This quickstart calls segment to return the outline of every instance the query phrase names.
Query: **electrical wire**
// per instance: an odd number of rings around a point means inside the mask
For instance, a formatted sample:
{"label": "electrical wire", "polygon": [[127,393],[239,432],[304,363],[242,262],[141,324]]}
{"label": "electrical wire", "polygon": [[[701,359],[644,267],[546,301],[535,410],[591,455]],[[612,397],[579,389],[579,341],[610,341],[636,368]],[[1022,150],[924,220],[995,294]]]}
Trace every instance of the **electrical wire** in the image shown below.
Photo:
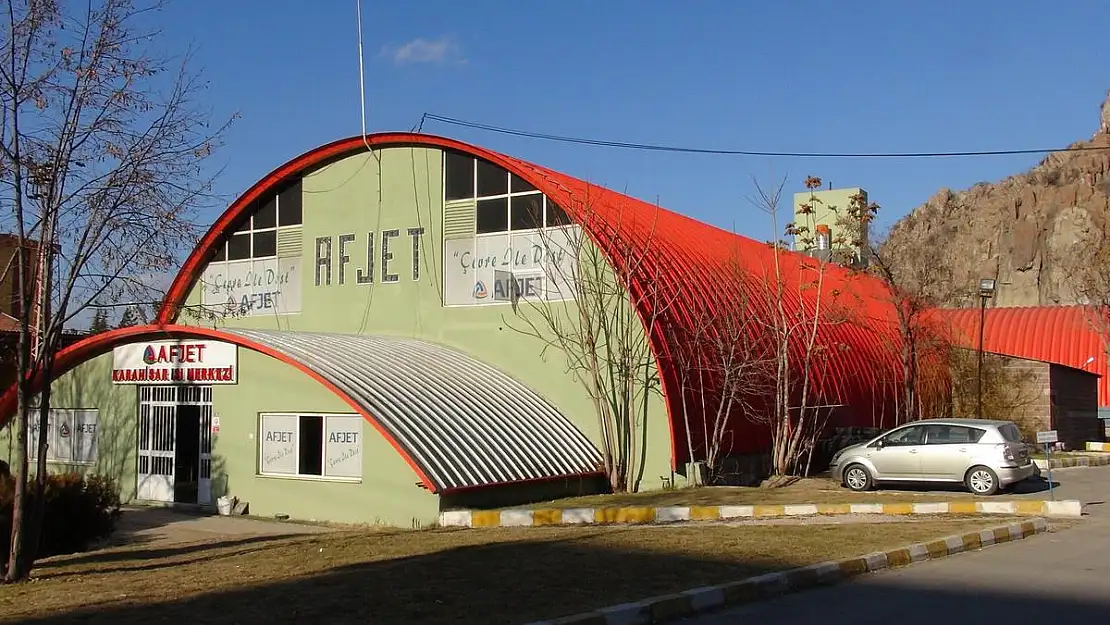
{"label": "electrical wire", "polygon": [[926,158],[1015,155],[1106,150],[1110,147],[1094,146],[1075,146],[1059,148],[1017,149],[926,152],[790,152],[703,148],[614,141],[541,133],[491,125],[428,113],[424,113],[420,125],[421,129],[425,120],[431,120],[451,125],[487,131],[501,134],[583,145],[650,151],[694,154],[806,158]]}

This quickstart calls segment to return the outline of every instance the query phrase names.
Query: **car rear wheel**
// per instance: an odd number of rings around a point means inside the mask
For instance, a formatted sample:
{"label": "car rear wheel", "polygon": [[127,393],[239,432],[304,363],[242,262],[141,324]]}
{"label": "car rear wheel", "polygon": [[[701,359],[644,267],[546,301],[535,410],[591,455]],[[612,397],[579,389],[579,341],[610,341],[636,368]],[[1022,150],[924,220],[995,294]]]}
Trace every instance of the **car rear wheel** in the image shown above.
{"label": "car rear wheel", "polygon": [[998,476],[993,470],[985,466],[975,466],[970,469],[965,478],[965,484],[968,490],[977,495],[989,496],[995,494],[1000,490]]}
{"label": "car rear wheel", "polygon": [[873,484],[873,480],[868,470],[863,466],[859,464],[853,464],[846,468],[844,472],[844,483],[849,489],[857,492],[870,490]]}

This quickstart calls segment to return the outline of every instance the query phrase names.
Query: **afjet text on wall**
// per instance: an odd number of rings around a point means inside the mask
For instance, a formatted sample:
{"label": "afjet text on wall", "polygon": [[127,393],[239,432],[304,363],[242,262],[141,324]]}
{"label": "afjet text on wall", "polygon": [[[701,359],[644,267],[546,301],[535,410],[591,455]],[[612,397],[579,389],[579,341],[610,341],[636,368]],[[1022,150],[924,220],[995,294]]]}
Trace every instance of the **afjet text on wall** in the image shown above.
{"label": "afjet text on wall", "polygon": [[[314,248],[314,286],[331,286],[334,282],[339,285],[353,284],[358,285],[371,285],[376,282],[385,283],[399,283],[399,264],[395,257],[403,242],[395,240],[403,236],[401,229],[388,229],[377,233],[370,231],[360,235],[353,233],[316,237]],[[411,240],[411,279],[418,282],[420,276],[421,238],[425,231],[424,227],[409,227],[405,231]]]}

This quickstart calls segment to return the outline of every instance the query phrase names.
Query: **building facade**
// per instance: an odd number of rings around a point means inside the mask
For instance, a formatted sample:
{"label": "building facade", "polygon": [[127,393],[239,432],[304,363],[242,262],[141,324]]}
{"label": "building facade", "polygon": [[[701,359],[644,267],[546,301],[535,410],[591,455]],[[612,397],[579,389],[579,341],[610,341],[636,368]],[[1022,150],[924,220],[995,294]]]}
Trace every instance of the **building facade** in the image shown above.
{"label": "building facade", "polygon": [[[809,374],[810,396],[835,407],[834,425],[872,425],[880,419],[897,387],[897,335],[886,295],[878,281],[832,266],[818,283],[808,260],[545,168],[450,139],[400,132],[348,139],[320,147],[279,167],[247,191],[219,218],[181,268],[154,323],[92,335],[60,353],[51,401],[55,416],[48,431],[51,467],[105,473],[119,480],[126,500],[209,505],[225,494],[247,504],[251,513],[304,519],[413,525],[435,521],[441,508],[481,501],[511,502],[604,490],[603,456],[613,436],[598,418],[598,401],[571,350],[560,349],[547,315],[581,320],[582,249],[597,250],[623,293],[604,314],[635,319],[628,329],[649,353],[644,382],[657,381],[638,401],[627,443],[641,459],[632,469],[641,490],[680,480],[688,462],[703,459],[707,444],[691,386],[683,382],[683,363],[708,358],[703,342],[690,342],[694,329],[723,333],[724,319],[744,314],[770,319],[780,307],[765,294],[782,285],[781,310],[802,320],[822,303],[847,315],[814,334],[821,353]],[[759,454],[767,449],[767,431],[758,414],[728,414],[728,455]],[[13,389],[0,398],[0,421],[8,421],[16,408]],[[744,404],[754,411],[772,399],[763,395]]]}

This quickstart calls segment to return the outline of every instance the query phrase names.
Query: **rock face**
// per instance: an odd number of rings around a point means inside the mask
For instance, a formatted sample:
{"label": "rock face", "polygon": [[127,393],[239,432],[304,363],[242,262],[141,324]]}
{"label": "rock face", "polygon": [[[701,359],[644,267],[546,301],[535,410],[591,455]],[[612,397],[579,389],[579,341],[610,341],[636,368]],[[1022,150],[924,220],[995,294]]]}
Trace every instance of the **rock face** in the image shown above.
{"label": "rock face", "polygon": [[981,183],[959,193],[944,188],[893,226],[882,252],[905,258],[922,258],[922,246],[943,246],[938,255],[935,250],[923,256],[939,257],[947,285],[938,286],[934,294],[941,304],[956,306],[977,305],[977,285],[980,278],[996,278],[998,287],[992,306],[1058,305],[1079,303],[1074,280],[1091,248],[1102,244],[1110,219],[1110,93],[1100,108],[1099,130],[1088,140],[1068,147],[1105,148],[1052,153],[1031,170],[993,184]]}

